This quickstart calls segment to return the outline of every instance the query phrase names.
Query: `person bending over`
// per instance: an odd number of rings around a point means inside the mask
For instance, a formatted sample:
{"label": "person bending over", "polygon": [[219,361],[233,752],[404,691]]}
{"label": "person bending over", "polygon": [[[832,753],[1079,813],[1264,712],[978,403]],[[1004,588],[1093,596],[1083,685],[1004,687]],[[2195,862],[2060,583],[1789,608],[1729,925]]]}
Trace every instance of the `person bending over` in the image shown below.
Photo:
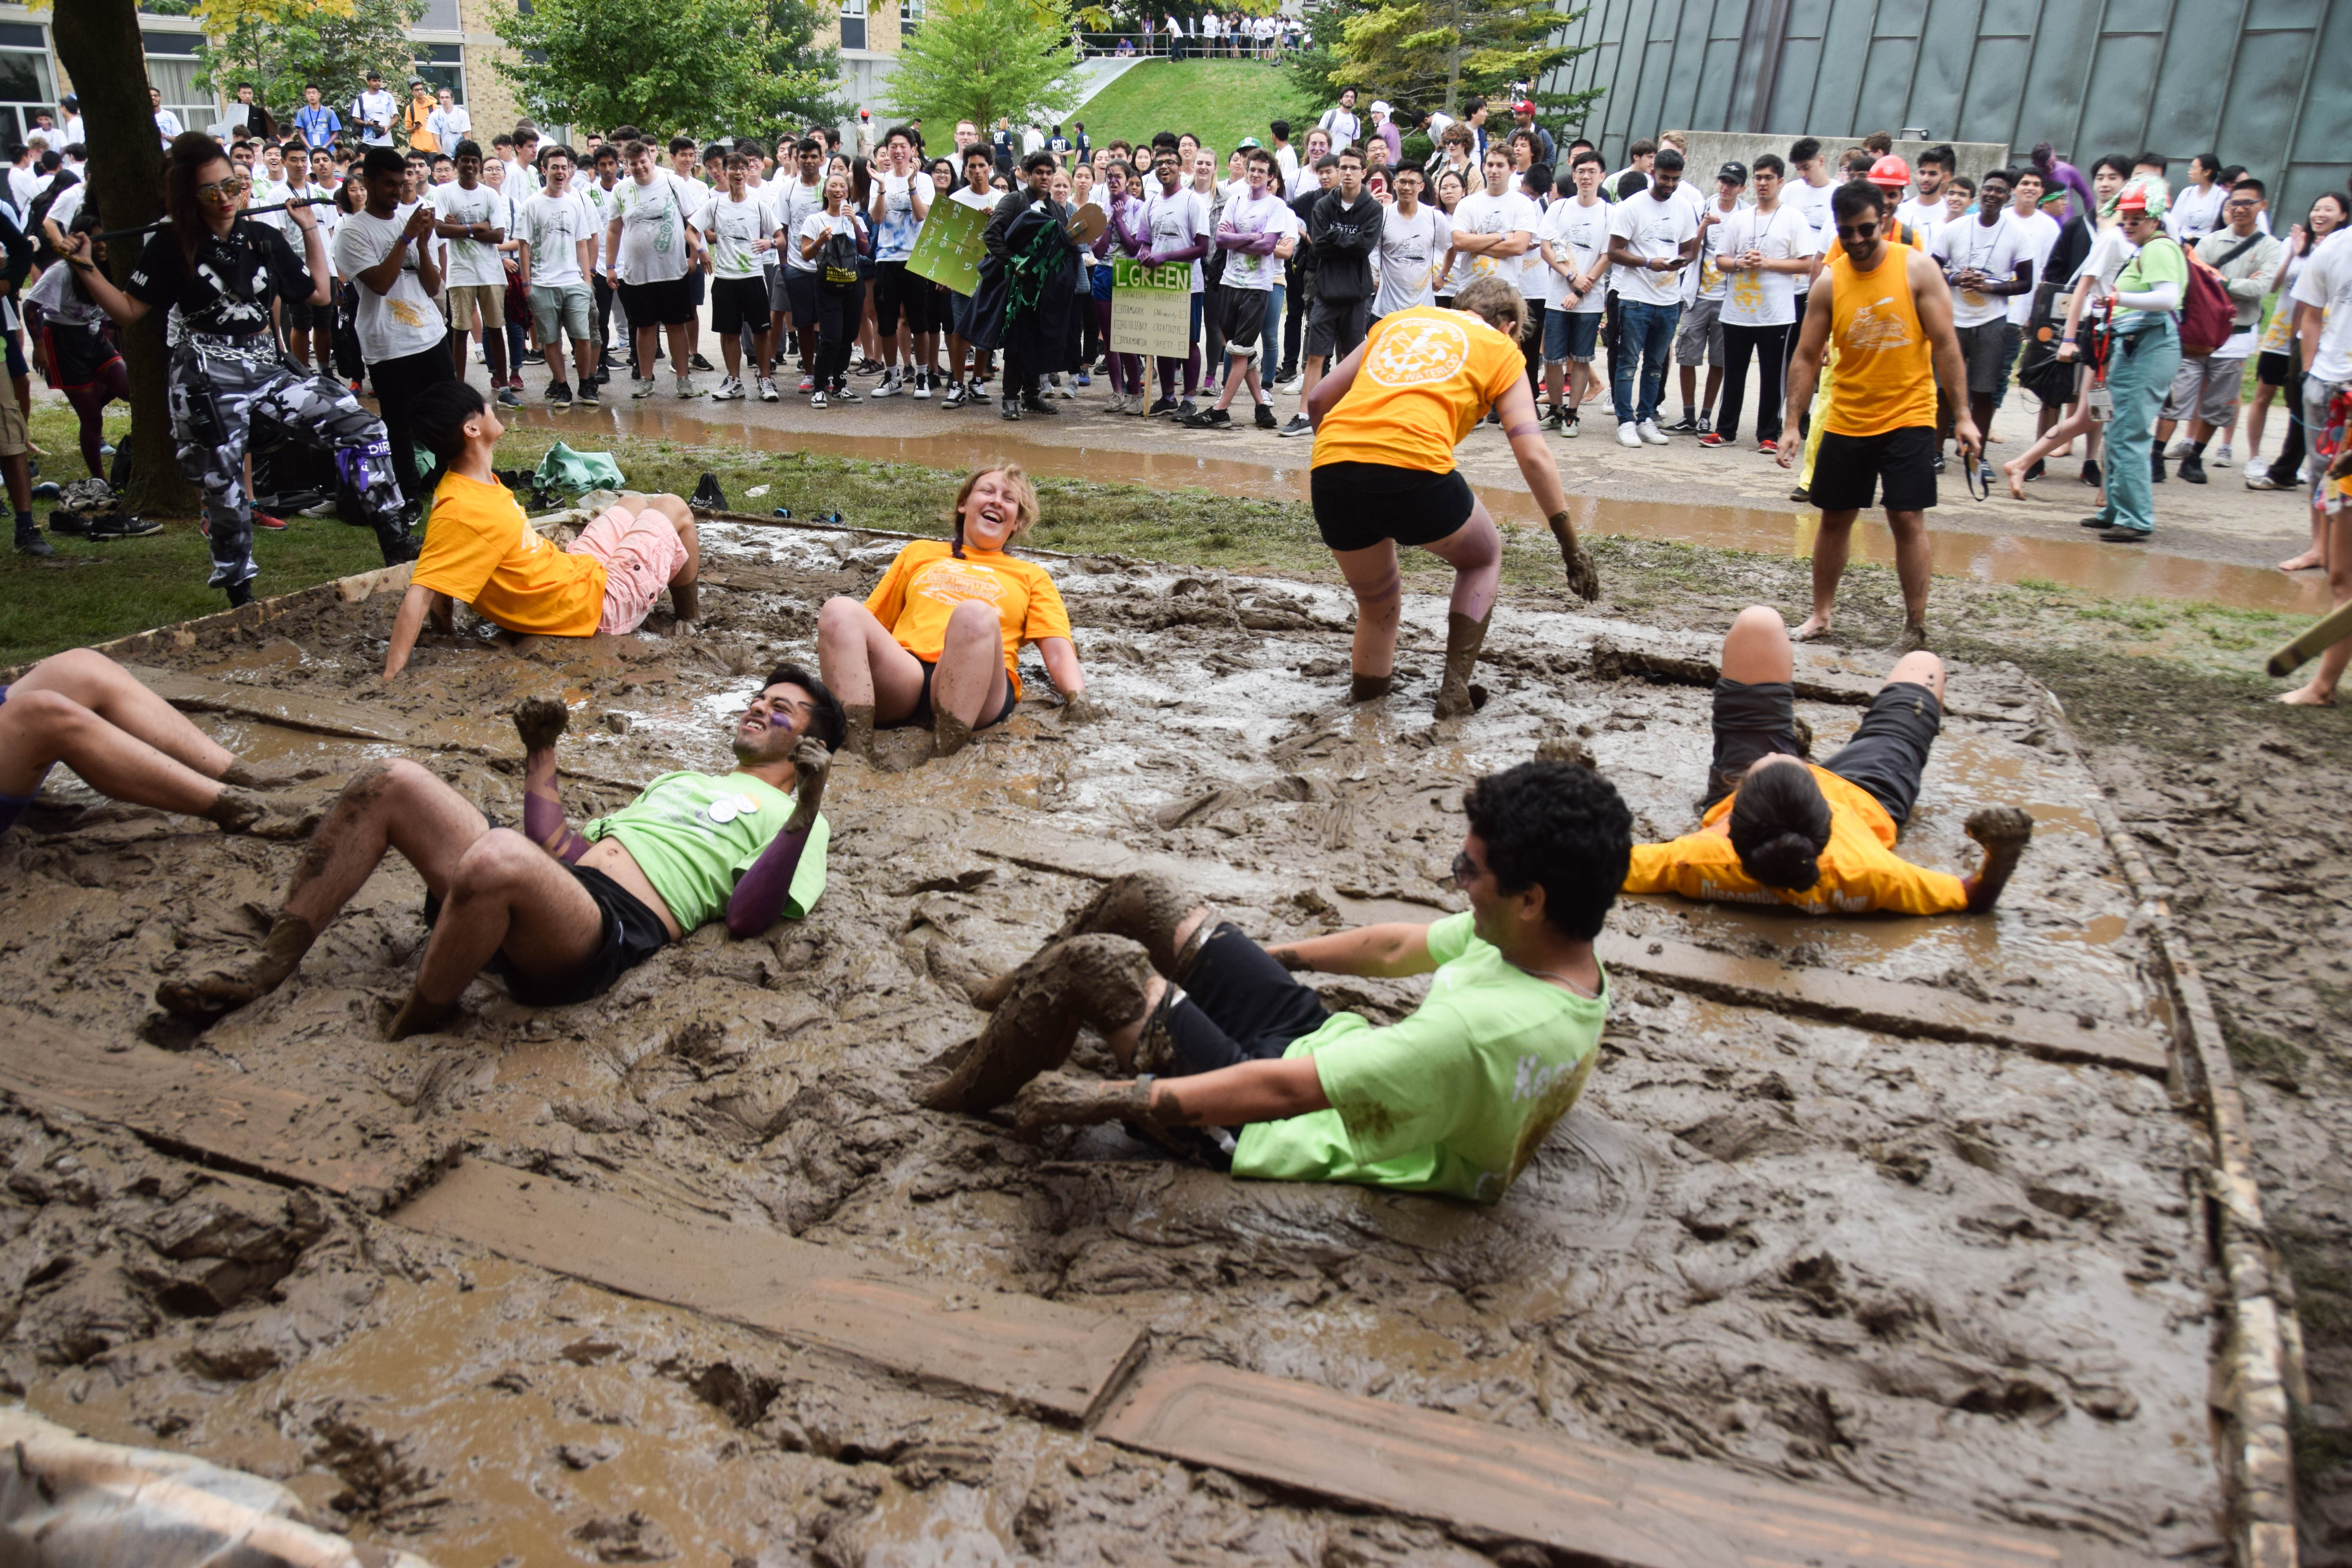
{"label": "person bending over", "polygon": [[527,699],[515,712],[526,755],[522,831],[494,825],[465,795],[407,759],[374,763],[352,779],[312,839],[259,955],[247,964],[162,983],[155,998],[170,1013],[205,1022],[272,992],[288,978],[335,915],[394,848],[424,878],[430,935],[413,990],[388,1026],[389,1039],[434,1031],[453,1017],[466,986],[486,967],[503,976],[514,999],[531,1006],[564,1005],[593,998],[663,947],[719,917],[737,938],[757,935],[780,917],[803,919],[823,891],[829,826],[818,809],[843,723],[839,703],[820,680],[793,664],[776,667],[732,730],[736,770],[723,775],[678,771],[659,775],[625,808],[573,830],[557,797],[555,744],[567,724],[564,705],[551,699]]}
{"label": "person bending over", "polygon": [[[1463,798],[1469,825],[1453,869],[1471,908],[1426,926],[1383,923],[1263,949],[1166,879],[1137,874],[1114,879],[1029,961],[982,991],[993,1016],[961,1063],[923,1097],[933,1110],[979,1111],[1008,1102],[1024,1136],[1052,1125],[1122,1121],[1239,1177],[1345,1182],[1497,1202],[1580,1093],[1592,1070],[1610,998],[1594,947],[1631,853],[1631,813],[1601,774],[1565,762],[1538,759],[1477,781]],[[1404,1022],[1382,1028],[1352,1013],[1327,1014],[1318,994],[1292,978],[1295,970],[1376,976],[1433,975],[1426,999]],[[1058,1071],[1082,1023],[1102,1034],[1129,1079],[1087,1080]]]}
{"label": "person bending over", "polygon": [[1969,816],[1966,829],[1986,850],[1983,865],[1968,878],[1915,866],[1893,851],[1910,814],[1943,712],[1944,669],[1935,655],[1918,650],[1898,659],[1851,741],[1822,765],[1803,762],[1810,742],[1798,736],[1793,707],[1793,652],[1787,626],[1777,610],[1753,605],[1740,613],[1725,638],[1714,699],[1714,748],[1700,831],[1667,842],[1634,846],[1625,892],[1672,892],[1704,900],[1792,906],[1811,914],[1987,912],[1993,907],[2032,836],[2032,819],[2017,806],[1985,806]]}
{"label": "person bending over", "polygon": [[520,506],[491,470],[493,448],[506,428],[483,394],[465,382],[446,382],[418,395],[413,415],[419,434],[439,462],[427,536],[392,629],[383,676],[389,681],[404,668],[428,614],[446,633],[451,626],[451,601],[463,599],[486,618],[517,635],[583,636],[635,631],[667,586],[678,621],[690,621],[698,616],[698,542],[688,503],[673,494],[648,498],[629,492],[587,525],[569,547],[562,551],[530,527]]}
{"label": "person bending over", "polygon": [[1575,534],[1555,462],[1542,437],[1518,343],[1528,306],[1512,283],[1492,277],[1475,279],[1454,295],[1452,308],[1418,307],[1387,314],[1306,399],[1316,431],[1309,494],[1320,533],[1357,598],[1350,702],[1370,701],[1390,692],[1402,600],[1397,546],[1410,543],[1429,550],[1455,567],[1443,678],[1434,708],[1439,719],[1463,716],[1475,709],[1469,679],[1489,623],[1500,577],[1500,537],[1490,515],[1454,466],[1454,448],[1492,408],[1499,416],[1518,466],[1561,551],[1570,589],[1588,602],[1600,595],[1599,574]]}
{"label": "person bending over", "polygon": [[73,649],[42,659],[14,684],[0,685],[0,834],[5,834],[37,796],[51,767],[62,762],[95,791],[114,800],[204,817],[226,831],[274,837],[296,837],[300,826],[248,791],[259,782],[236,758],[110,659],[92,649]]}
{"label": "person bending over", "polygon": [[845,705],[850,750],[870,761],[874,728],[930,724],[939,757],[953,755],[978,731],[1011,717],[1022,691],[1015,662],[1022,645],[1034,643],[1073,720],[1089,715],[1067,611],[1044,568],[1004,553],[1010,544],[1036,523],[1039,513],[1034,488],[1020,467],[977,469],[960,487],[951,513],[953,539],[909,542],[865,601],[836,595],[822,607],[817,633],[821,672]]}

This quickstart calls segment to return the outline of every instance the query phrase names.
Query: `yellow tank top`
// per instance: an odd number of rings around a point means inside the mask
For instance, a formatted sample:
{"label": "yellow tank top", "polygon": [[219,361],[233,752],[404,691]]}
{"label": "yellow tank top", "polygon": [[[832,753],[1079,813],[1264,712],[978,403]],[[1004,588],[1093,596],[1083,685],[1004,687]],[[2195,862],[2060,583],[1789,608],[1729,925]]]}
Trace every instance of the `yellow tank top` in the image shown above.
{"label": "yellow tank top", "polygon": [[1837,370],[1822,426],[1829,432],[1847,436],[1874,436],[1902,427],[1936,425],[1937,401],[1931,350],[1919,320],[1907,274],[1908,248],[1889,244],[1874,269],[1861,273],[1843,253],[1827,264],[1832,307],[1832,340],[1836,349]]}

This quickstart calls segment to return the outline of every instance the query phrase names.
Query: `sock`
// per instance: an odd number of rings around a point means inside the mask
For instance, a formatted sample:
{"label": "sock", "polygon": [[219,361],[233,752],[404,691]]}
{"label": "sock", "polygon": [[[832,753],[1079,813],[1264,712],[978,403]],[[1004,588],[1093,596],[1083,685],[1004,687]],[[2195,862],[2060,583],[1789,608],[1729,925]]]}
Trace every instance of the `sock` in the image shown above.
{"label": "sock", "polygon": [[2200,460],[2210,439],[2210,436],[2207,439],[2192,441],[2189,445],[2189,455]]}

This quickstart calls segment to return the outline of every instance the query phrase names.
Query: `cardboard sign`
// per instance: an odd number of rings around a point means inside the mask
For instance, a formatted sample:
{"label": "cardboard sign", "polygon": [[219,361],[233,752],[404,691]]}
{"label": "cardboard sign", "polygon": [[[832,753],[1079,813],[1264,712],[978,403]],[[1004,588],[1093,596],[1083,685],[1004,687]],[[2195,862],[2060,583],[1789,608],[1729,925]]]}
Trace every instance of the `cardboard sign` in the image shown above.
{"label": "cardboard sign", "polygon": [[977,268],[983,256],[983,233],[990,215],[986,211],[952,201],[943,195],[932,203],[907,263],[908,271],[933,280],[961,295],[970,296],[977,286]]}
{"label": "cardboard sign", "polygon": [[1182,360],[1189,353],[1192,341],[1191,264],[1180,262],[1151,268],[1130,258],[1115,258],[1110,345],[1111,352]]}

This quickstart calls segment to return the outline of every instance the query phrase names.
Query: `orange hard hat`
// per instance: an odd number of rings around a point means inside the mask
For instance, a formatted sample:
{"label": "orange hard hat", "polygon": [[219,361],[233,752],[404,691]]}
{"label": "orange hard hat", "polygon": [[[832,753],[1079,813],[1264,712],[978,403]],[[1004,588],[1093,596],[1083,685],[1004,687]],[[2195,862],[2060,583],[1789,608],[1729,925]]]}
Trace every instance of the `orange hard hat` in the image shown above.
{"label": "orange hard hat", "polygon": [[1899,156],[1891,153],[1880,156],[1871,166],[1865,177],[1868,183],[1890,189],[1900,189],[1911,184],[1911,171],[1906,161]]}

